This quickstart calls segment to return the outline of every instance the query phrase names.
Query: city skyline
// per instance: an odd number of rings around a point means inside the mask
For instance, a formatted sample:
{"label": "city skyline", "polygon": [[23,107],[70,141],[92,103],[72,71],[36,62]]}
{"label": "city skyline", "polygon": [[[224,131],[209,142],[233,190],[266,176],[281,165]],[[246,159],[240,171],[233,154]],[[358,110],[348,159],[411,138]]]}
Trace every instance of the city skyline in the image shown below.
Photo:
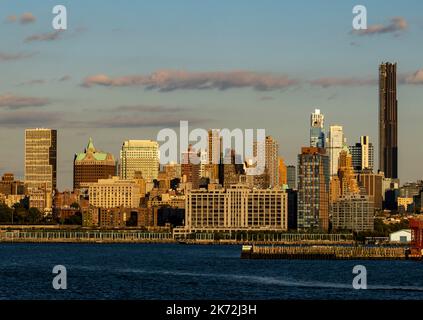
{"label": "city skyline", "polygon": [[[421,37],[423,24],[418,14],[422,4],[416,0],[413,6],[397,4],[390,6],[376,0],[367,3],[369,25],[389,27],[394,17],[400,17],[403,23],[399,27],[358,35],[351,32],[352,9],[354,2],[333,3],[281,4],[275,1],[264,2],[267,6],[237,2],[225,5],[206,1],[200,7],[190,1],[182,9],[167,1],[146,4],[123,2],[119,13],[129,18],[114,25],[112,6],[94,1],[84,6],[69,4],[69,29],[56,35],[51,28],[51,1],[41,3],[29,2],[0,4],[2,11],[0,34],[9,46],[0,50],[0,135],[9,139],[0,138],[0,173],[13,172],[18,177],[24,177],[24,128],[50,127],[58,130],[58,186],[60,190],[71,188],[73,155],[85,145],[91,135],[98,146],[118,157],[122,141],[133,139],[156,139],[157,132],[164,127],[176,127],[180,120],[188,120],[194,127],[213,128],[263,128],[280,144],[279,153],[287,165],[294,164],[301,147],[308,145],[308,115],[317,107],[325,114],[325,126],[342,125],[349,145],[365,134],[377,146],[378,92],[378,65],[385,61],[398,62],[399,145],[418,144],[416,135],[423,112],[419,104],[421,100],[422,66],[418,53],[422,51]],[[413,181],[423,176],[419,160],[423,155],[423,149],[406,147],[399,151],[399,171],[400,182]],[[8,21],[9,16],[19,16],[30,11],[36,19],[25,23]],[[302,13],[302,19],[295,18],[288,12]],[[53,34],[51,40],[47,40],[39,35]],[[295,36],[290,32],[292,25],[297,27]]]}

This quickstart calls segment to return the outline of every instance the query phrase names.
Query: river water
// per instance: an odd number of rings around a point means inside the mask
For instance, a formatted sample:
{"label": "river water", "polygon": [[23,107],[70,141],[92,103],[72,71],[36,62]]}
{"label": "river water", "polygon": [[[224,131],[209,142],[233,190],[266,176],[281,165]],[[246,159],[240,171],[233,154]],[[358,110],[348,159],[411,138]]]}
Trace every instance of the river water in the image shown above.
{"label": "river water", "polygon": [[[350,261],[286,260],[240,260],[240,246],[157,244],[10,244],[1,243],[0,248],[0,299],[163,299],[167,300],[184,299],[281,299],[285,300],[300,299],[423,299],[423,262],[409,261]],[[352,282],[355,276],[352,272],[355,265],[365,265],[367,272],[367,290],[353,290]],[[66,267],[67,277],[67,290],[55,290],[52,285],[52,281],[55,276],[52,272],[54,265],[62,265]]]}

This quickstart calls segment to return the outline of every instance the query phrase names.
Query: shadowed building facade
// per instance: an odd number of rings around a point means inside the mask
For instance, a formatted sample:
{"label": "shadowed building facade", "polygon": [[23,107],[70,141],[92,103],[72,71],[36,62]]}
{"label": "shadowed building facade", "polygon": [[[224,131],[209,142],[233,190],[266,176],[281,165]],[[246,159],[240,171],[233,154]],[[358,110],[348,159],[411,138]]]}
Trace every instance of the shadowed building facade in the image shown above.
{"label": "shadowed building facade", "polygon": [[379,169],[385,173],[385,177],[396,179],[398,178],[398,147],[397,143],[398,125],[398,121],[396,87],[396,63],[382,63],[379,68]]}
{"label": "shadowed building facade", "polygon": [[328,231],[329,225],[329,158],[326,154],[325,149],[313,147],[302,148],[302,152],[298,156],[298,216],[297,218],[299,230],[315,230]]}

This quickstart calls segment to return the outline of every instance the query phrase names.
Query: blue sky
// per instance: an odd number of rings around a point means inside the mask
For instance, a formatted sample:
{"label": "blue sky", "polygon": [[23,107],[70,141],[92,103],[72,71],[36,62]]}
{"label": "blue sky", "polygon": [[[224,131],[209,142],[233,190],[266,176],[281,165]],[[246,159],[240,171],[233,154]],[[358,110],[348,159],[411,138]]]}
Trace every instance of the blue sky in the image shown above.
{"label": "blue sky", "polygon": [[[91,135],[96,146],[117,156],[123,139],[154,139],[161,128],[179,124],[178,120],[189,120],[193,127],[264,128],[280,142],[280,153],[288,163],[294,163],[301,146],[307,145],[309,114],[318,106],[326,115],[326,127],[332,124],[343,125],[349,145],[355,143],[361,135],[369,135],[377,146],[378,91],[375,82],[380,61],[398,62],[398,72],[404,80],[398,88],[400,126],[399,130],[400,176],[403,182],[423,178],[420,125],[422,117],[423,80],[418,72],[422,67],[423,5],[421,1],[216,1],[60,1],[68,10],[68,29],[50,40],[42,41],[40,36],[53,35],[51,9],[57,1],[1,1],[0,9],[0,172],[11,171],[19,176],[23,176],[23,132],[26,127],[53,127],[59,130],[59,188],[71,187],[73,154],[82,150]],[[351,33],[352,9],[355,4],[366,5],[368,25],[380,30],[395,23],[390,19],[399,18],[404,24],[391,31],[360,35]],[[163,70],[171,82],[152,81],[151,77]],[[207,80],[215,84],[203,89],[197,82]],[[21,18],[24,13],[31,13],[32,19],[23,24]],[[270,81],[270,86],[254,86]],[[28,41],[34,35],[36,40]]]}

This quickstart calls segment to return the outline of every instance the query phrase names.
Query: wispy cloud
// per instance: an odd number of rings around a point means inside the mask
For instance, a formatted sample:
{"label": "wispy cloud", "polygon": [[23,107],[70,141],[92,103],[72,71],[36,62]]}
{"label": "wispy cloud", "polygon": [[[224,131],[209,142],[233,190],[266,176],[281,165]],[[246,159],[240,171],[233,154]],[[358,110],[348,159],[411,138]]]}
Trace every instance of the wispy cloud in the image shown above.
{"label": "wispy cloud", "polygon": [[373,78],[364,78],[344,77],[346,78],[338,77],[324,77],[326,78],[321,78],[310,81],[310,85],[320,86],[324,88],[326,88],[334,86],[360,86],[373,85],[377,84],[377,79]]}
{"label": "wispy cloud", "polygon": [[18,21],[19,19],[19,23],[23,25],[28,25],[26,24],[34,23],[36,20],[36,18],[33,13],[29,12],[25,12],[19,17],[16,15],[10,15],[6,17],[6,22],[10,23],[14,23]]}
{"label": "wispy cloud", "polygon": [[50,102],[50,100],[46,98],[31,97],[17,96],[12,94],[6,93],[8,94],[0,95],[0,108],[18,109],[22,108],[33,107],[40,107],[48,105]]}
{"label": "wispy cloud", "polygon": [[11,23],[13,23],[17,21],[17,16],[15,15],[10,15],[6,17],[6,22]]}
{"label": "wispy cloud", "polygon": [[371,25],[366,29],[358,30],[353,30],[351,33],[359,35],[371,35],[391,33],[398,34],[404,31],[408,28],[408,24],[406,20],[402,17],[393,17],[388,24],[384,25],[381,24]]}
{"label": "wispy cloud", "polygon": [[110,110],[113,112],[136,112],[157,113],[175,113],[184,111],[188,109],[189,108],[181,107],[168,107],[159,105],[153,106],[155,105],[130,105],[126,106],[119,106]]}
{"label": "wispy cloud", "polygon": [[19,86],[32,85],[45,84],[47,81],[43,79],[32,79],[34,80],[30,80],[22,82],[18,84]]}
{"label": "wispy cloud", "polygon": [[65,75],[59,78],[45,79],[33,79],[25,81],[23,81],[17,84],[18,86],[33,85],[39,85],[51,83],[60,83],[65,82],[71,79],[71,78],[69,75]]}
{"label": "wispy cloud", "polygon": [[71,76],[69,75],[65,75],[58,79],[59,82],[63,82],[67,81],[71,79]]}
{"label": "wispy cloud", "polygon": [[61,39],[61,37],[63,33],[61,30],[55,30],[57,31],[47,33],[35,34],[28,37],[24,40],[25,42],[44,41],[53,41]]}
{"label": "wispy cloud", "polygon": [[0,112],[0,125],[4,127],[11,127],[13,128],[18,127],[29,127],[56,126],[62,118],[62,116],[60,113],[52,112],[30,111],[20,111],[8,112]]}
{"label": "wispy cloud", "polygon": [[267,101],[274,100],[274,97],[270,96],[262,96],[258,99],[261,101]]}
{"label": "wispy cloud", "polygon": [[11,61],[25,59],[29,58],[35,55],[37,53],[21,53],[23,52],[17,53],[10,53],[0,52],[0,62],[5,61]]}
{"label": "wispy cloud", "polygon": [[[166,116],[168,117],[158,116],[131,115],[127,116],[119,116],[107,117],[99,119],[88,120],[70,123],[69,121],[67,125],[72,127],[93,128],[130,128],[153,127],[177,127],[180,125],[181,117],[176,115],[174,116]],[[198,125],[211,122],[210,118],[191,117],[187,117],[183,119],[189,121],[193,125]]]}
{"label": "wispy cloud", "polygon": [[165,70],[158,71],[148,75],[132,75],[117,77],[110,77],[104,74],[99,74],[86,77],[83,81],[81,85],[88,88],[95,86],[119,87],[130,86],[142,86],[147,89],[165,92],[180,90],[204,90],[209,89],[226,90],[234,88],[245,88],[249,87],[261,91],[283,89],[298,84],[298,81],[283,75],[245,71],[213,72],[194,72],[182,71]]}

